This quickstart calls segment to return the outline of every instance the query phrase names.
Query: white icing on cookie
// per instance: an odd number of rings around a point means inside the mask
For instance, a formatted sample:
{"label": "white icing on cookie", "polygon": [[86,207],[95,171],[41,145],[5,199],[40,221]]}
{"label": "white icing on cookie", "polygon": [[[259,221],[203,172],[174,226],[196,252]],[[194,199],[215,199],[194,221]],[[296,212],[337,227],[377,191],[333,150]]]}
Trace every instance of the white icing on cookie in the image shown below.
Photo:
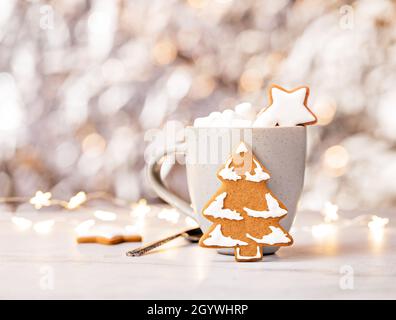
{"label": "white icing on cookie", "polygon": [[243,218],[240,213],[234,210],[232,210],[225,208],[224,210],[224,199],[226,198],[227,194],[226,192],[223,192],[215,198],[215,200],[209,204],[209,205],[203,212],[204,215],[214,216],[212,217],[216,218],[221,218],[233,220],[242,220]]}
{"label": "white icing on cookie", "polygon": [[238,260],[245,260],[258,259],[262,257],[261,250],[261,248],[259,247],[257,247],[257,251],[255,256],[244,256],[240,255],[240,249],[238,246],[236,249],[236,256]]}
{"label": "white icing on cookie", "polygon": [[244,142],[241,142],[237,148],[235,152],[239,154],[241,153],[245,153],[248,152],[248,149]]}
{"label": "white icing on cookie", "polygon": [[246,236],[251,239],[257,243],[265,244],[270,245],[286,243],[288,243],[291,241],[283,231],[279,227],[269,226],[272,232],[270,234],[266,235],[261,238],[256,238],[247,233]]}
{"label": "white icing on cookie", "polygon": [[307,88],[301,88],[293,92],[287,92],[276,87],[271,88],[272,101],[271,105],[260,114],[253,123],[253,127],[273,127],[277,124],[280,126],[294,126],[315,121],[316,119],[304,104],[307,93]]}
{"label": "white icing on cookie", "polygon": [[234,167],[230,167],[232,161],[232,157],[227,160],[227,161],[224,168],[221,170],[220,170],[219,174],[223,179],[228,180],[236,181],[242,178],[239,176],[235,171]]}
{"label": "white icing on cookie", "polygon": [[221,225],[217,225],[209,235],[210,237],[204,240],[203,243],[208,246],[230,247],[234,247],[238,245],[239,245],[243,246],[249,244],[245,242],[240,240],[234,239],[229,236],[227,237],[222,234],[221,229]]}
{"label": "white icing on cookie", "polygon": [[278,202],[270,193],[266,193],[265,198],[266,198],[267,206],[268,210],[260,211],[255,210],[245,207],[244,206],[244,210],[249,216],[253,217],[264,218],[276,218],[281,217],[287,214],[287,210],[284,209],[280,207]]}
{"label": "white icing on cookie", "polygon": [[266,180],[267,180],[271,177],[270,176],[268,173],[264,172],[262,168],[258,162],[254,159],[253,160],[256,166],[254,170],[255,173],[252,176],[249,171],[245,173],[246,180],[254,182],[260,182]]}

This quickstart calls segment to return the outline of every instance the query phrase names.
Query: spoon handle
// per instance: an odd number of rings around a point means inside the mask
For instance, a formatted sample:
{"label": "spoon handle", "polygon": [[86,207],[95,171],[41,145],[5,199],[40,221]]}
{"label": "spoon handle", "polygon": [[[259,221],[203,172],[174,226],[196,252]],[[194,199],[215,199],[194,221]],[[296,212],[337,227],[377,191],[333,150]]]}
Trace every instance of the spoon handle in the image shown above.
{"label": "spoon handle", "polygon": [[155,241],[133,250],[127,252],[126,255],[131,257],[135,257],[144,255],[148,252],[163,245],[164,244],[181,236],[185,233],[190,231],[191,230],[186,230],[181,232],[180,232],[160,240]]}

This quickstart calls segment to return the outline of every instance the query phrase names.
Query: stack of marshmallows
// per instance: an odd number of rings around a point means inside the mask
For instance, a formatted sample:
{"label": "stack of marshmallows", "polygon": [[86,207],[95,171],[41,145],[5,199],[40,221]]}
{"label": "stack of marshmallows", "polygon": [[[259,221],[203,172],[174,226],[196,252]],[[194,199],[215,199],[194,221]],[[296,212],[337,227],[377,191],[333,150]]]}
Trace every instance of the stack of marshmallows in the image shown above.
{"label": "stack of marshmallows", "polygon": [[256,112],[251,104],[247,102],[236,105],[235,110],[227,109],[222,112],[213,112],[208,115],[210,116],[195,119],[194,123],[194,127],[251,127],[256,117]]}

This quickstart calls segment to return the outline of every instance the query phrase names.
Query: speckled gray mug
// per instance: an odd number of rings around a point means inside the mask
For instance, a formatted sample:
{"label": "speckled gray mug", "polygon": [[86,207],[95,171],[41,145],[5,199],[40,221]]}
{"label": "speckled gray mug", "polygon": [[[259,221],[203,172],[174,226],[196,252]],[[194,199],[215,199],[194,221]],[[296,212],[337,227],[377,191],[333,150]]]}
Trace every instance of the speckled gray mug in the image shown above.
{"label": "speckled gray mug", "polygon": [[[207,202],[220,186],[220,182],[216,175],[219,168],[230,155],[231,151],[242,141],[251,146],[254,154],[259,160],[270,172],[271,178],[268,182],[268,186],[272,191],[288,208],[288,215],[280,221],[282,226],[289,231],[294,220],[298,201],[303,188],[306,152],[306,128],[302,126],[294,127],[256,128],[202,128],[186,127],[185,132],[185,142],[162,152],[151,159],[148,164],[148,178],[155,192],[164,200],[188,216],[196,220],[205,233],[211,223],[201,215],[201,211]],[[191,205],[167,189],[161,179],[160,170],[162,158],[180,153],[185,155],[185,161],[188,187],[191,200]],[[277,251],[279,247],[264,247],[264,254],[270,254]],[[233,254],[233,250],[221,248],[220,253]]]}

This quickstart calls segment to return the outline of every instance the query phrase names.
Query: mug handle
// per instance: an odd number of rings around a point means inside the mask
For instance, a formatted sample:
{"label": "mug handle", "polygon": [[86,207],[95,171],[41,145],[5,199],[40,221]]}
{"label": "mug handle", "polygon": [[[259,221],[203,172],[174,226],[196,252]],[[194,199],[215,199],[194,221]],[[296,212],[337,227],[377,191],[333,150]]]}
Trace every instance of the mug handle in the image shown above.
{"label": "mug handle", "polygon": [[196,220],[196,217],[194,217],[194,212],[190,204],[176,195],[166,188],[160,174],[163,159],[168,155],[175,154],[186,154],[186,144],[182,143],[163,151],[159,153],[149,160],[147,167],[148,180],[152,187],[159,197],[174,207],[182,212],[183,214]]}

